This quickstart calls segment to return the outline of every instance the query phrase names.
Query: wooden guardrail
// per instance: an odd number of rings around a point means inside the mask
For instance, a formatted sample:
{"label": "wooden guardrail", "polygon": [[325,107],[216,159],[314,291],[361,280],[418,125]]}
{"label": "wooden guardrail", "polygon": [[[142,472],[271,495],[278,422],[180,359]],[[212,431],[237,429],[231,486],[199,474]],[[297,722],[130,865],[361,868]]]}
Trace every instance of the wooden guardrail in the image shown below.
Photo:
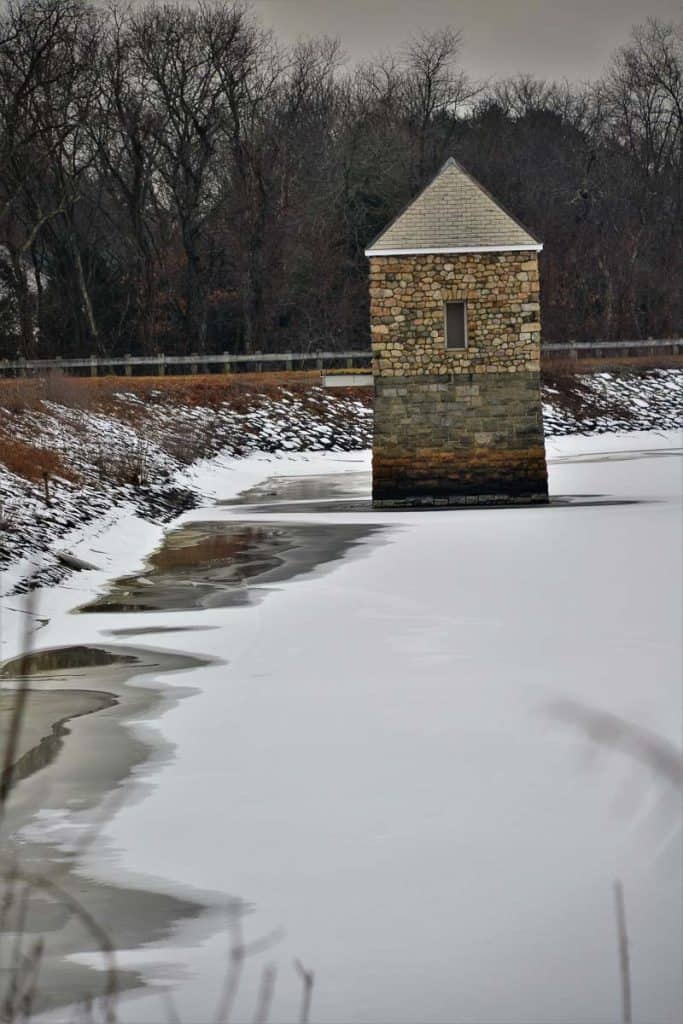
{"label": "wooden guardrail", "polygon": [[147,368],[154,375],[163,376],[170,368],[187,367],[186,372],[192,374],[220,371],[228,373],[251,368],[257,372],[266,370],[283,369],[289,370],[312,368],[321,369],[343,367],[351,368],[369,365],[371,358],[370,350],[346,350],[337,352],[325,351],[302,353],[254,353],[246,355],[233,353],[174,355],[155,354],[142,356],[95,356],[71,359],[56,358],[50,360],[30,359],[0,360],[0,375],[14,377],[37,375],[42,373],[79,371],[84,375],[96,376],[106,373],[120,373],[127,376],[133,375],[133,369]]}
{"label": "wooden guardrail", "polygon": [[683,339],[644,339],[636,340],[602,341],[554,343],[543,344],[541,350],[542,357],[556,358],[561,357],[574,359],[587,358],[597,358],[620,355],[625,356],[680,354],[683,347]]}
{"label": "wooden guardrail", "polygon": [[[0,360],[0,376],[19,377],[44,374],[53,371],[67,373],[76,371],[82,375],[97,376],[109,373],[129,376],[144,369],[151,375],[163,375],[174,368],[184,367],[186,373],[229,372],[250,369],[257,372],[279,369],[291,370],[308,368],[327,369],[369,367],[372,353],[368,350],[345,350],[298,353],[254,353],[246,355],[233,353],[172,355],[156,354],[140,356],[93,356],[70,359],[55,358],[50,360],[34,359]],[[683,348],[683,339],[648,339],[638,340],[551,343],[542,345],[542,357],[546,359],[562,358],[577,359],[615,356],[680,355]]]}

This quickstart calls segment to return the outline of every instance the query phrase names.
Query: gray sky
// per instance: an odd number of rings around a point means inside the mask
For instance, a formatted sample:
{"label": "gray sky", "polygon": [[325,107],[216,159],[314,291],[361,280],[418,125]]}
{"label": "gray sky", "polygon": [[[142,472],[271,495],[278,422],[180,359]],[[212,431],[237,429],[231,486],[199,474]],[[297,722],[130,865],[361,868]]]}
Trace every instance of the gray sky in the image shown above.
{"label": "gray sky", "polygon": [[283,41],[291,41],[302,35],[328,34],[339,38],[350,58],[355,60],[397,47],[410,33],[423,28],[431,30],[450,25],[463,31],[462,62],[474,78],[500,77],[526,71],[545,78],[584,80],[598,77],[614,48],[626,40],[631,26],[652,16],[675,21],[683,19],[682,0],[251,0],[252,7],[264,23],[272,26]]}

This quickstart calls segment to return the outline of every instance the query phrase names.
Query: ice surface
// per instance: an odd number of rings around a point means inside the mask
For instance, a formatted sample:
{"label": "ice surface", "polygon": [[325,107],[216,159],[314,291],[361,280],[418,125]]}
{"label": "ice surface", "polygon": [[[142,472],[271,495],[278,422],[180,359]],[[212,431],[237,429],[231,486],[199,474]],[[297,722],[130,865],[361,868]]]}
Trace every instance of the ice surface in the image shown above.
{"label": "ice surface", "polygon": [[[676,1024],[681,1018],[681,794],[656,753],[681,758],[681,483],[679,434],[637,434],[555,438],[548,445],[551,491],[578,503],[544,508],[387,512],[307,513],[305,502],[287,521],[382,526],[326,572],[283,582],[262,604],[144,615],[145,645],[218,660],[168,677],[165,684],[195,688],[157,723],[175,757],[150,769],[143,794],[119,809],[88,856],[83,870],[108,882],[150,877],[161,890],[218,890],[252,904],[244,932],[251,940],[283,927],[287,936],[246,967],[236,1019],[251,1020],[261,971],[267,961],[278,966],[273,1021],[296,1020],[300,991],[292,957],[316,971],[312,1019],[317,1022],[477,1022],[481,1024],[614,1022],[621,1014],[612,883],[624,881],[632,958],[634,1022]],[[83,536],[74,553],[104,567],[40,595],[39,613],[50,621],[35,635],[41,645],[102,642],[140,618],[130,614],[70,615],[66,611],[99,592],[112,576],[137,571],[161,530],[131,517],[96,539]],[[173,976],[175,998],[184,1021],[210,1020],[227,958],[225,934],[195,944],[182,929],[165,943],[120,959],[153,981]],[[321,454],[219,461],[190,470],[220,500],[273,477],[368,471],[369,454]],[[160,997],[144,991],[121,1008],[123,1022],[159,1021]],[[215,506],[186,514],[180,522],[244,519],[246,506]],[[15,652],[20,612],[6,613],[6,658]],[[180,633],[163,632],[173,626],[205,627]],[[258,521],[279,519],[276,507]]]}

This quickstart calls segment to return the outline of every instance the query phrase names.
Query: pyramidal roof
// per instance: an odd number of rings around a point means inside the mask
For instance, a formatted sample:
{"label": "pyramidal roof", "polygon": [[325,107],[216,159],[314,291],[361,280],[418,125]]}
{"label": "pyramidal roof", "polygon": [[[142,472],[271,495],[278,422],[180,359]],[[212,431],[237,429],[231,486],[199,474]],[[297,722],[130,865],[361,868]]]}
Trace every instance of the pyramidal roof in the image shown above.
{"label": "pyramidal roof", "polygon": [[539,252],[543,245],[535,238],[484,189],[455,159],[450,158],[431,182],[388,226],[371,244],[366,251],[366,256],[529,250]]}

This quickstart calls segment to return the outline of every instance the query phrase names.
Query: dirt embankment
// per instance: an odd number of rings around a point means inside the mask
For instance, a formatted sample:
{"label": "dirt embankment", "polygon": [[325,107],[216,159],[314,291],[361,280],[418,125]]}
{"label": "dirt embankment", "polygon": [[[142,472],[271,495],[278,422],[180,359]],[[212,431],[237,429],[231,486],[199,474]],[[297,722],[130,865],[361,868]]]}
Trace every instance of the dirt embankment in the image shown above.
{"label": "dirt embankment", "polygon": [[0,381],[0,566],[47,547],[67,531],[116,506],[130,503],[141,516],[163,521],[196,504],[202,498],[190,487],[177,484],[178,471],[199,459],[222,453],[239,456],[255,451],[347,450],[367,448],[371,443],[371,390],[346,388],[343,393],[323,390],[318,373],[276,373],[154,378],[49,378]]}

